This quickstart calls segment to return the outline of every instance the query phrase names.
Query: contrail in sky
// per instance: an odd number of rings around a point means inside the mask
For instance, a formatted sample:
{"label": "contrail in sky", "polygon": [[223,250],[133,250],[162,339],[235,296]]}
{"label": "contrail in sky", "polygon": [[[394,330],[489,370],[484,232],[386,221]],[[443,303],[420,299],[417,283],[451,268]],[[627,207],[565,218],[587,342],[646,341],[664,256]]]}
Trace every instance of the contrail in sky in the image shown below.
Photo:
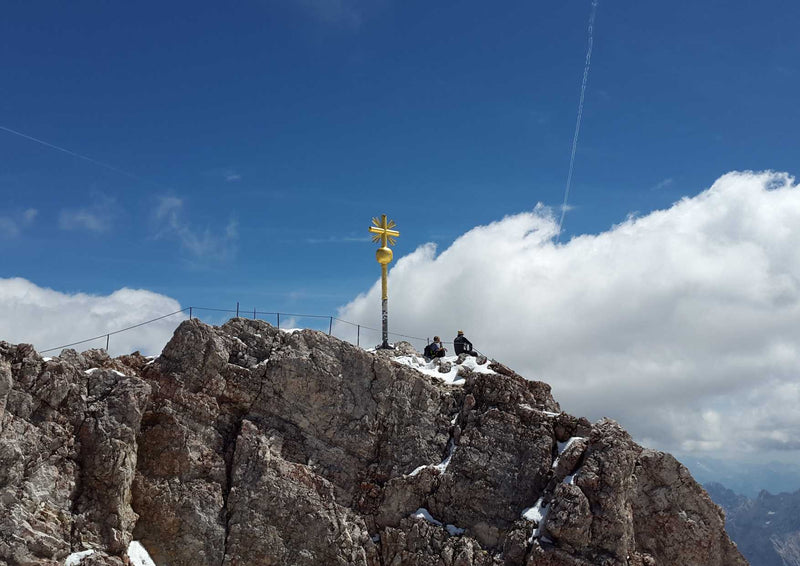
{"label": "contrail in sky", "polygon": [[137,175],[92,158],[31,136],[0,125],[0,129],[7,132],[35,142],[45,146],[62,152],[86,161],[139,181],[148,182]]}
{"label": "contrail in sky", "polygon": [[573,173],[575,156],[582,118],[585,94],[591,62],[591,58],[593,46],[593,30],[596,12],[598,4],[598,0],[592,0],[592,7],[588,27],[588,45],[581,87],[576,124],[572,143],[568,174],[565,191],[556,238],[557,243],[559,240],[566,211]]}

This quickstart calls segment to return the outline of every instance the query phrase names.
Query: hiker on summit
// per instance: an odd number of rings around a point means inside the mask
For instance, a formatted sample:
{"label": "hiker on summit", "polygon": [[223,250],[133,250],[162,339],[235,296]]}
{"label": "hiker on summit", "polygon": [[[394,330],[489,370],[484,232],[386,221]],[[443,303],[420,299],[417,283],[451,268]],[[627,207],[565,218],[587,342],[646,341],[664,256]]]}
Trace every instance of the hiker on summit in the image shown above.
{"label": "hiker on summit", "polygon": [[446,348],[442,344],[441,340],[438,336],[434,336],[432,343],[426,346],[424,352],[424,356],[428,358],[444,357],[446,354]]}
{"label": "hiker on summit", "polygon": [[455,353],[457,356],[463,353],[472,356],[477,357],[478,353],[474,351],[472,343],[464,336],[464,332],[462,330],[458,330],[458,335],[453,341]]}

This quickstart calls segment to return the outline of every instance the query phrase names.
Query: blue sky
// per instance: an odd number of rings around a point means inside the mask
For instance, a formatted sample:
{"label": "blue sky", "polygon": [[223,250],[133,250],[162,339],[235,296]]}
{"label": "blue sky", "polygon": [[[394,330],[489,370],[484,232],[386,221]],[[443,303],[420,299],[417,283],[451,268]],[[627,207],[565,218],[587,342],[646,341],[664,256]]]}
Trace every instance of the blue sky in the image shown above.
{"label": "blue sky", "polygon": [[[800,189],[781,173],[725,175],[732,171],[800,172],[798,94],[800,90],[800,4],[792,1],[600,2],[596,17],[592,58],[565,230],[554,246],[554,226],[564,194],[586,50],[590,1],[502,3],[334,0],[247,0],[235,3],[6,2],[0,22],[0,192],[4,200],[0,215],[0,337],[46,347],[105,332],[190,305],[334,315],[379,327],[378,267],[367,229],[372,217],[387,212],[400,231],[390,280],[390,323],[396,332],[449,337],[460,327],[489,353],[496,353],[526,375],[550,382],[566,411],[618,418],[639,441],[688,456],[800,463],[800,391],[796,377],[800,351],[800,254]],[[160,330],[116,346],[157,349],[175,325]]]}
{"label": "blue sky", "polygon": [[[402,234],[395,252],[400,256],[431,240],[445,246],[469,228],[532,208],[538,201],[557,208],[562,201],[585,52],[589,2],[506,2],[502,8],[482,2],[263,1],[219,3],[9,3],[0,24],[3,69],[0,124],[132,173],[132,178],[0,131],[0,180],[5,216],[16,218],[33,207],[37,217],[6,242],[2,272],[64,291],[108,293],[124,285],[170,294],[185,304],[229,305],[237,301],[266,310],[303,308],[328,313],[373,282],[377,268],[365,238],[370,217],[385,212],[397,221]],[[800,8],[795,2],[728,2],[601,3],[598,9],[594,49],[565,236],[605,230],[634,211],[647,212],[707,188],[722,173],[736,169],[796,171],[800,42],[795,27]],[[154,214],[166,197],[181,200],[180,225],[206,243],[189,247]],[[64,212],[85,212],[84,222],[58,222]]]}

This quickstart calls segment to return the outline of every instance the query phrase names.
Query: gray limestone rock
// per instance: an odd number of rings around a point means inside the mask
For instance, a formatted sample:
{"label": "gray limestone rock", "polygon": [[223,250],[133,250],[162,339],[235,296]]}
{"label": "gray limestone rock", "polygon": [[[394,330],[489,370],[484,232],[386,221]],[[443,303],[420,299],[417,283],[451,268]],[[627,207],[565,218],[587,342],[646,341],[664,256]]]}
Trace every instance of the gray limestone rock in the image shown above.
{"label": "gray limestone rock", "polygon": [[91,559],[98,564],[115,564],[126,551],[137,516],[130,507],[132,481],[137,463],[136,437],[150,390],[147,384],[120,361],[110,365],[108,358],[93,350],[82,355],[66,350],[60,359],[45,361],[28,345],[14,346],[0,341],[0,404],[5,406],[0,423],[0,561],[9,564],[49,564],[64,560],[71,553],[87,549],[101,550]]}
{"label": "gray limestone rock", "polygon": [[371,353],[317,331],[281,331],[258,320],[234,319],[218,328],[193,320],[182,323],[160,357],[151,362],[135,354],[111,359],[103,351],[67,352],[46,362],[28,346],[0,345],[0,562],[11,564],[60,564],[72,552],[95,549],[81,564],[122,564],[131,538],[141,541],[158,565],[302,565],[417,566],[741,565],[745,563],[724,533],[722,513],[671,456],[641,448],[611,419],[594,423],[562,413],[546,383],[526,380],[499,362],[467,367],[467,359],[451,358],[435,367],[449,371],[455,363],[461,384],[452,386],[407,364],[422,357],[407,343]]}

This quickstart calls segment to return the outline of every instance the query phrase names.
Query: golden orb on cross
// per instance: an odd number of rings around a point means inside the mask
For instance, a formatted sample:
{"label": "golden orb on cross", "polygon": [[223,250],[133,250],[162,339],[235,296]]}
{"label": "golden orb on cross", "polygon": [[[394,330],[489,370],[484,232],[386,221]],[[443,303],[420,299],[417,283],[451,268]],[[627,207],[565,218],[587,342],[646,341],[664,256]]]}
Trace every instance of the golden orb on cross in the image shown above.
{"label": "golden orb on cross", "polygon": [[393,253],[390,247],[381,247],[376,250],[376,257],[377,261],[381,264],[387,264],[391,262],[393,258]]}
{"label": "golden orb on cross", "polygon": [[389,245],[396,245],[395,237],[399,236],[399,231],[391,229],[397,225],[393,220],[387,220],[387,216],[383,214],[380,220],[376,217],[372,219],[373,226],[369,227],[369,230],[373,235],[372,241],[376,243],[381,242],[381,247],[376,252],[376,260],[383,266],[389,265],[393,258],[393,253]]}
{"label": "golden orb on cross", "polygon": [[378,348],[393,348],[388,342],[388,264],[393,260],[393,252],[389,246],[396,243],[394,238],[399,236],[399,231],[394,230],[396,223],[392,220],[387,220],[387,215],[382,214],[380,220],[376,216],[372,220],[372,226],[369,227],[369,232],[373,234],[372,241],[376,243],[380,242],[381,246],[376,252],[376,260],[380,263],[381,267],[382,327],[382,344]]}

